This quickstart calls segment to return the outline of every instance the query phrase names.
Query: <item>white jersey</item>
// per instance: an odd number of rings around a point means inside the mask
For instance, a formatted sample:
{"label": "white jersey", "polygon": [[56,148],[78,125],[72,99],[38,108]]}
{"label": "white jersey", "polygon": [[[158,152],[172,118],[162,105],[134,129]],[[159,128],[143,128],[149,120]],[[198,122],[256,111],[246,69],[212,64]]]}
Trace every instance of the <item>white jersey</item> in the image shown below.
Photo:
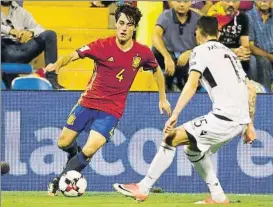
{"label": "white jersey", "polygon": [[241,124],[246,124],[250,122],[248,99],[248,89],[246,83],[246,75],[238,58],[231,50],[222,44],[216,41],[210,41],[199,46],[195,47],[191,55],[189,72],[196,71],[202,75],[200,81],[202,85],[207,91],[213,104],[213,108],[212,113],[227,117],[228,118]]}

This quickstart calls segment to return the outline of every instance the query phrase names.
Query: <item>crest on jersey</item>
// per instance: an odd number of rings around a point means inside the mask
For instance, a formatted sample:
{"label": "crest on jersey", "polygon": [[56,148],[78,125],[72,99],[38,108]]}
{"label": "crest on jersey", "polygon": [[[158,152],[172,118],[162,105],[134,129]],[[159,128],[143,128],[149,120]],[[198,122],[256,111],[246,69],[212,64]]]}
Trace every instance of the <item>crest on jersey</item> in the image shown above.
{"label": "crest on jersey", "polygon": [[73,125],[76,118],[77,117],[73,114],[71,114],[67,120],[67,124],[69,125]]}
{"label": "crest on jersey", "polygon": [[141,59],[142,61],[141,57],[137,56],[135,56],[134,58],[133,56],[133,61],[132,65],[134,68],[138,68],[140,65]]}
{"label": "crest on jersey", "polygon": [[108,60],[108,62],[114,62],[114,58],[113,57],[109,57]]}

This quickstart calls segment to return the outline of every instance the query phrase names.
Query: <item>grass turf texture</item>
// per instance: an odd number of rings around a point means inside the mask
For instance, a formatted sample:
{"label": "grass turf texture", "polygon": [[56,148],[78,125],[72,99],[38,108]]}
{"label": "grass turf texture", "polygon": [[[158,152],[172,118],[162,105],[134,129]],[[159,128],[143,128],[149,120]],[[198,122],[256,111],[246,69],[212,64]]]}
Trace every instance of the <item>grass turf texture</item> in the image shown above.
{"label": "grass turf texture", "polygon": [[[193,204],[195,201],[202,200],[208,196],[207,194],[174,194],[170,193],[156,194],[151,194],[148,199],[142,203],[138,203],[130,198],[123,197],[122,195],[115,193],[108,193],[86,192],[83,196],[74,198],[70,198],[64,197],[59,191],[58,196],[53,197],[47,196],[46,192],[32,192],[18,191],[16,192],[1,192],[2,207],[66,207],[70,206],[77,207],[136,207],[134,206],[143,207],[194,207],[199,206]],[[239,207],[273,207],[273,195],[243,195],[229,194],[229,199],[234,202],[228,206]],[[227,206],[225,205],[211,205],[216,207]],[[211,206],[210,204],[205,206]]]}

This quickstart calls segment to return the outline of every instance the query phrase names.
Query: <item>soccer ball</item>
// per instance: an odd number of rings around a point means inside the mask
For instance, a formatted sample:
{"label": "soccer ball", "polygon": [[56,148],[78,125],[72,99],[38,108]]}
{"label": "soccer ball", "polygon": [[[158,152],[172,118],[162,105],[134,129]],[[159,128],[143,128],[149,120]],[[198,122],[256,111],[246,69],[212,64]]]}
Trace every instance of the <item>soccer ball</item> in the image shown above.
{"label": "soccer ball", "polygon": [[64,196],[71,197],[75,197],[83,195],[83,194],[85,191],[87,186],[87,182],[83,175],[80,173],[76,171],[69,171],[61,176],[59,183],[59,189],[63,194]]}

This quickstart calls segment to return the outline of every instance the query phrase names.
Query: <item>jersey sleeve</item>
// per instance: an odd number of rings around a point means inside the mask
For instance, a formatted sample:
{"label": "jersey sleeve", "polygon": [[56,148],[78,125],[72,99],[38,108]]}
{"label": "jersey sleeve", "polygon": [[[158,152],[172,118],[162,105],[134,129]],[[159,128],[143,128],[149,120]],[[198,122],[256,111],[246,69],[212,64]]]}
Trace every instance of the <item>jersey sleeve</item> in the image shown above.
{"label": "jersey sleeve", "polygon": [[205,52],[201,52],[203,51],[199,49],[200,50],[194,49],[191,54],[189,62],[189,73],[193,71],[199,72],[202,77],[202,75],[206,67],[205,60],[204,62],[205,57],[204,56]]}
{"label": "jersey sleeve", "polygon": [[100,40],[99,40],[92,42],[87,45],[84,46],[76,50],[79,55],[80,58],[84,58],[86,57],[96,60],[101,58],[102,50],[102,44]]}
{"label": "jersey sleeve", "polygon": [[145,50],[145,56],[143,64],[143,70],[146,71],[148,70],[155,71],[158,66],[157,60],[156,59],[154,55],[150,49],[148,48],[146,49]]}

